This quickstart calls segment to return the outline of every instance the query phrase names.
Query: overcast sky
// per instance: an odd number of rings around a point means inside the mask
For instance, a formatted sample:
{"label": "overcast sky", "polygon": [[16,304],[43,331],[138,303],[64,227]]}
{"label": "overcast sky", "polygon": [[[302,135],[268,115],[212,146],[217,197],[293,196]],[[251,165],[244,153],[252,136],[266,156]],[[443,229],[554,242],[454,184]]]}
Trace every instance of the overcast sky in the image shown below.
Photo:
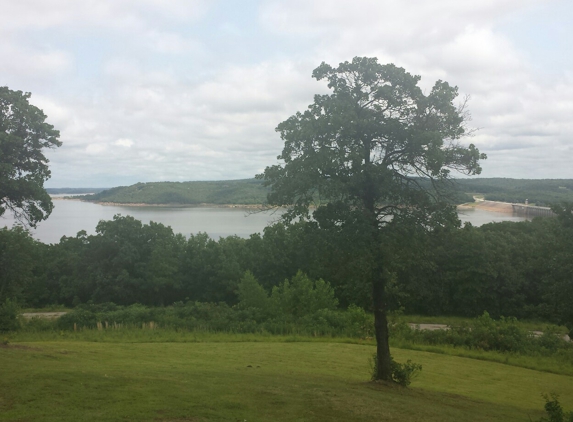
{"label": "overcast sky", "polygon": [[325,92],[325,86],[311,78],[312,70],[323,61],[334,65],[357,56],[376,56],[381,63],[393,63],[422,78],[422,86],[428,88],[439,78],[458,86],[462,95],[470,94],[471,125],[480,129],[470,141],[490,157],[484,163],[482,177],[543,178],[573,178],[573,0],[247,0],[241,1],[157,0],[0,0],[0,85],[32,93],[31,103],[43,109],[50,123],[60,130],[63,147],[47,153],[53,175],[46,187],[107,187],[154,181],[215,180],[249,178],[275,162],[283,144],[274,128],[282,121],[311,103],[315,93]]}

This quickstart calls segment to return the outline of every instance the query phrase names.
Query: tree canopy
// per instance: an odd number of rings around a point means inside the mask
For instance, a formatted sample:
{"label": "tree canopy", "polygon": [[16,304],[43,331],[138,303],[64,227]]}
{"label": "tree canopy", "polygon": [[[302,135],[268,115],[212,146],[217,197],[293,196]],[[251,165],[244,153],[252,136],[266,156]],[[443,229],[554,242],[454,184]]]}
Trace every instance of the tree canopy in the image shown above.
{"label": "tree canopy", "polygon": [[45,122],[46,116],[43,111],[29,103],[30,93],[24,93],[20,91],[13,91],[6,87],[0,87],[0,217],[9,209],[16,218],[28,225],[35,227],[36,223],[47,218],[52,211],[53,205],[49,196],[44,189],[44,183],[51,175],[48,166],[48,160],[41,151],[45,148],[52,148],[61,146],[59,139],[59,131],[55,130],[53,126]]}
{"label": "tree canopy", "polygon": [[260,176],[271,189],[268,199],[270,205],[291,207],[285,217],[291,221],[297,217],[308,218],[313,208],[312,217],[323,228],[335,231],[349,231],[355,234],[354,240],[368,257],[370,269],[368,277],[373,287],[373,300],[378,348],[378,379],[391,380],[391,362],[388,343],[385,290],[389,280],[388,262],[391,258],[385,233],[405,222],[425,226],[458,220],[447,200],[451,169],[471,176],[482,172],[478,160],[487,158],[473,145],[463,146],[459,140],[466,134],[464,109],[453,104],[459,90],[443,81],[437,81],[427,96],[418,85],[419,78],[392,64],[382,65],[375,58],[355,57],[352,62],[343,62],[336,68],[324,63],[314,70],[313,77],[318,80],[327,80],[331,94],[317,95],[306,111],[297,113],[278,125],[277,129],[284,143],[284,149],[278,157],[283,162],[269,167]]}

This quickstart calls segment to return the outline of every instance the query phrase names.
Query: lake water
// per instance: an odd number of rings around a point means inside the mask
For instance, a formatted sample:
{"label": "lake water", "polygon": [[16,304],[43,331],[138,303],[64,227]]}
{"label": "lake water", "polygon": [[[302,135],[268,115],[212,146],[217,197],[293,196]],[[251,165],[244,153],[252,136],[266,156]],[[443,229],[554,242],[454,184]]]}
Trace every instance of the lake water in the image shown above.
{"label": "lake water", "polygon": [[[73,200],[54,199],[54,211],[47,220],[40,223],[32,233],[35,238],[45,243],[58,243],[62,236],[75,236],[79,231],[84,230],[89,234],[94,234],[96,226],[100,220],[111,220],[115,214],[130,215],[146,224],[152,221],[171,227],[175,233],[181,233],[187,236],[200,232],[204,232],[214,239],[231,235],[235,235],[246,238],[253,233],[261,233],[266,226],[278,220],[282,211],[270,212],[258,212],[254,213],[240,208],[219,208],[197,207],[191,208],[101,205]],[[477,226],[490,222],[513,221],[524,221],[524,217],[511,214],[474,209],[460,211],[459,215],[462,222],[469,222]],[[6,226],[11,227],[14,223],[13,217],[0,217],[0,227]]]}

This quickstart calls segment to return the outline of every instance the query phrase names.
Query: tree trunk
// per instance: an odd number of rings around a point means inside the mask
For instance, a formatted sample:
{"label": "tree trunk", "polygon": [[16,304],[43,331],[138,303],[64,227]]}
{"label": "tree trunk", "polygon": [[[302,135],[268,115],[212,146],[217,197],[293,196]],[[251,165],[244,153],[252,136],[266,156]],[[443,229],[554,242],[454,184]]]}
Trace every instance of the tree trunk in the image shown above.
{"label": "tree trunk", "polygon": [[376,338],[377,344],[377,352],[376,359],[377,361],[375,379],[379,380],[392,381],[391,357],[389,346],[389,337],[388,324],[386,314],[385,293],[385,286],[383,274],[378,274],[373,281],[373,300]]}

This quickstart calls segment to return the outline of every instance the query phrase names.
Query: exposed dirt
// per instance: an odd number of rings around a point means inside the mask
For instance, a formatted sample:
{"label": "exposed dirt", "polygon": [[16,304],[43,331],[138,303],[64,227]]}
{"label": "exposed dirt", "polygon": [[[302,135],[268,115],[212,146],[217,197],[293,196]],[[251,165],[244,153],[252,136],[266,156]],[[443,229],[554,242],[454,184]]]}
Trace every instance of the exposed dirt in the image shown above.
{"label": "exposed dirt", "polygon": [[68,312],[34,312],[32,313],[23,313],[22,316],[27,319],[37,318],[48,319],[55,319],[67,313]]}
{"label": "exposed dirt", "polygon": [[413,329],[426,330],[432,331],[439,330],[445,330],[449,329],[449,326],[444,324],[424,324],[409,323],[407,324]]}
{"label": "exposed dirt", "polygon": [[481,201],[477,201],[474,203],[461,205],[457,207],[460,209],[481,209],[487,211],[500,212],[509,213],[513,213],[513,208],[511,203],[492,201],[488,201],[485,200]]}

